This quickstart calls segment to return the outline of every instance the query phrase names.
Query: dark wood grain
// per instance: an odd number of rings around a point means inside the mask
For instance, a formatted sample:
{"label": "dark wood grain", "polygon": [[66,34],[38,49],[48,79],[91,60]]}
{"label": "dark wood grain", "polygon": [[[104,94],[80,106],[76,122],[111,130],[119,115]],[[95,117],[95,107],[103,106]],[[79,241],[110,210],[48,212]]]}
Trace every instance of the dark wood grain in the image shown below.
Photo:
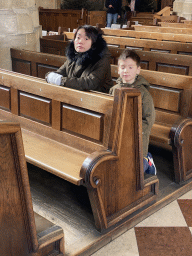
{"label": "dark wood grain", "polygon": [[[0,208],[1,223],[0,228],[0,255],[8,255],[23,256],[35,254],[41,256],[49,254],[47,253],[52,253],[57,250],[57,253],[64,253],[63,232],[61,228],[56,226],[52,223],[37,215],[36,224],[34,215],[30,190],[28,175],[23,146],[20,125],[15,123],[0,122],[0,182],[1,185]],[[42,235],[45,231],[46,237]],[[44,224],[44,228],[42,225],[41,220]],[[46,233],[46,229],[49,229]]]}

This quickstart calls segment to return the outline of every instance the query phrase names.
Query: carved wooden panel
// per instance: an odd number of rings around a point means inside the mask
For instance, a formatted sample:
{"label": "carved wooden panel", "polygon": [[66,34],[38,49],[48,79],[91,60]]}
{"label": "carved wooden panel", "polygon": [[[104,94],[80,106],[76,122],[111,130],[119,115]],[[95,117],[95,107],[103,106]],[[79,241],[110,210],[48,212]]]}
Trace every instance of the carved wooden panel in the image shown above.
{"label": "carved wooden panel", "polygon": [[63,130],[67,130],[73,133],[77,133],[84,136],[100,141],[102,140],[103,136],[103,127],[104,123],[102,114],[89,111],[90,110],[82,109],[72,106],[63,104],[62,107],[62,128]]}
{"label": "carved wooden panel", "polygon": [[11,109],[10,94],[10,88],[0,85],[0,108],[2,108],[10,111]]}
{"label": "carved wooden panel", "polygon": [[166,50],[162,49],[164,50],[159,49],[155,49],[151,48],[152,53],[153,51],[163,53],[170,53],[171,51],[170,50]]}
{"label": "carved wooden panel", "polygon": [[192,52],[190,52],[179,51],[176,53],[180,54],[187,55],[192,55]]}
{"label": "carved wooden panel", "polygon": [[[1,225],[0,232],[1,230],[0,249],[0,255],[10,255],[11,251],[14,252],[14,255],[19,255],[23,256],[25,255],[29,255],[29,251],[28,246],[30,246],[30,241],[27,241],[26,232],[28,231],[26,225],[26,210],[25,199],[22,203],[22,199],[24,198],[23,187],[21,183],[22,178],[21,178],[18,155],[16,148],[16,146],[13,151],[13,135],[7,134],[0,134],[0,159],[1,181],[0,179],[1,187],[1,203],[0,211],[1,221]],[[9,246],[7,245],[9,240]]]}
{"label": "carved wooden panel", "polygon": [[144,69],[149,70],[149,61],[141,61],[140,63],[141,69]]}
{"label": "carved wooden panel", "polygon": [[162,72],[173,73],[183,75],[188,75],[189,71],[189,67],[184,66],[168,65],[170,64],[157,63],[156,66],[156,70]]}
{"label": "carved wooden panel", "polygon": [[130,46],[125,47],[129,49],[132,50],[130,49],[137,50],[144,50],[144,47],[138,47],[134,46],[136,47]]}
{"label": "carved wooden panel", "polygon": [[104,26],[105,28],[106,22],[106,11],[89,11],[88,16],[89,20],[89,24],[93,26],[96,26],[97,22],[98,23]]}
{"label": "carved wooden panel", "polygon": [[13,57],[12,62],[12,69],[16,72],[18,72],[24,74],[31,75],[31,62],[29,61],[27,61],[19,59],[14,59]]}
{"label": "carved wooden panel", "polygon": [[59,68],[57,67],[49,66],[47,65],[37,64],[37,77],[41,78],[45,78],[45,74],[48,72],[53,71],[55,71]]}
{"label": "carved wooden panel", "polygon": [[20,105],[19,111],[20,115],[39,122],[49,125],[51,125],[51,101],[50,99],[46,99],[38,96],[29,94],[24,92],[20,92],[19,95],[19,107]]}
{"label": "carved wooden panel", "polygon": [[150,91],[151,94],[153,98],[154,104],[156,108],[163,109],[175,112],[179,112],[180,110],[180,106],[181,92],[183,91],[179,90],[175,90],[159,86],[160,87],[151,86]]}

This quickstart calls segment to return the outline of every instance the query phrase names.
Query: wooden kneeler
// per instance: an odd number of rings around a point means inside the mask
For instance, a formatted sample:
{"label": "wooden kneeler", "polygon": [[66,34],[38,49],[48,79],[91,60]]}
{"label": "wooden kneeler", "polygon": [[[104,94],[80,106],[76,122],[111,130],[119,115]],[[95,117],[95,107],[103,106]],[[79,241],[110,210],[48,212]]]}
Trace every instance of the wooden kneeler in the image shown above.
{"label": "wooden kneeler", "polygon": [[37,214],[34,214],[33,209],[27,169],[23,147],[20,125],[15,123],[0,122],[0,255],[5,256],[11,255],[18,256],[25,256],[29,255],[33,256],[50,255],[64,255],[64,235],[62,229]]}

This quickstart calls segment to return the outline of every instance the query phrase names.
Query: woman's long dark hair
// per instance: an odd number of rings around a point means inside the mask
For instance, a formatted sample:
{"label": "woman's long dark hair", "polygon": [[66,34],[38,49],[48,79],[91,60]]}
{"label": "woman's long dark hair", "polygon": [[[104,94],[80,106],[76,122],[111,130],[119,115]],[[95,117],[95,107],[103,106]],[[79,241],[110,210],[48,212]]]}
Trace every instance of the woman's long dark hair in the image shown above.
{"label": "woman's long dark hair", "polygon": [[90,39],[92,40],[92,47],[94,47],[94,46],[97,41],[98,37],[101,37],[103,33],[101,29],[100,28],[96,28],[90,25],[81,25],[83,26],[79,26],[76,31],[74,35],[74,40],[75,40],[77,33],[80,29],[84,29],[85,31],[86,36]]}

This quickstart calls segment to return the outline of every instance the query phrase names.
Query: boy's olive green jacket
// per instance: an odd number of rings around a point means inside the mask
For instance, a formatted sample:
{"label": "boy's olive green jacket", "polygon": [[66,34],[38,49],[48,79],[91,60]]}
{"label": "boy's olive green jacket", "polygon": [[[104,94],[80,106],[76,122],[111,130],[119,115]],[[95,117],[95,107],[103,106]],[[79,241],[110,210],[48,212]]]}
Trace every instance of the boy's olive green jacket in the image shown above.
{"label": "boy's olive green jacket", "polygon": [[133,88],[137,88],[141,92],[142,104],[142,127],[143,147],[143,156],[146,157],[148,152],[149,138],[152,126],[154,124],[155,120],[155,110],[154,106],[153,99],[149,91],[150,85],[141,75],[138,75],[135,80],[133,84],[123,83],[122,79],[121,77],[117,79],[117,84],[111,88],[109,93],[113,95],[116,88],[127,87]]}

